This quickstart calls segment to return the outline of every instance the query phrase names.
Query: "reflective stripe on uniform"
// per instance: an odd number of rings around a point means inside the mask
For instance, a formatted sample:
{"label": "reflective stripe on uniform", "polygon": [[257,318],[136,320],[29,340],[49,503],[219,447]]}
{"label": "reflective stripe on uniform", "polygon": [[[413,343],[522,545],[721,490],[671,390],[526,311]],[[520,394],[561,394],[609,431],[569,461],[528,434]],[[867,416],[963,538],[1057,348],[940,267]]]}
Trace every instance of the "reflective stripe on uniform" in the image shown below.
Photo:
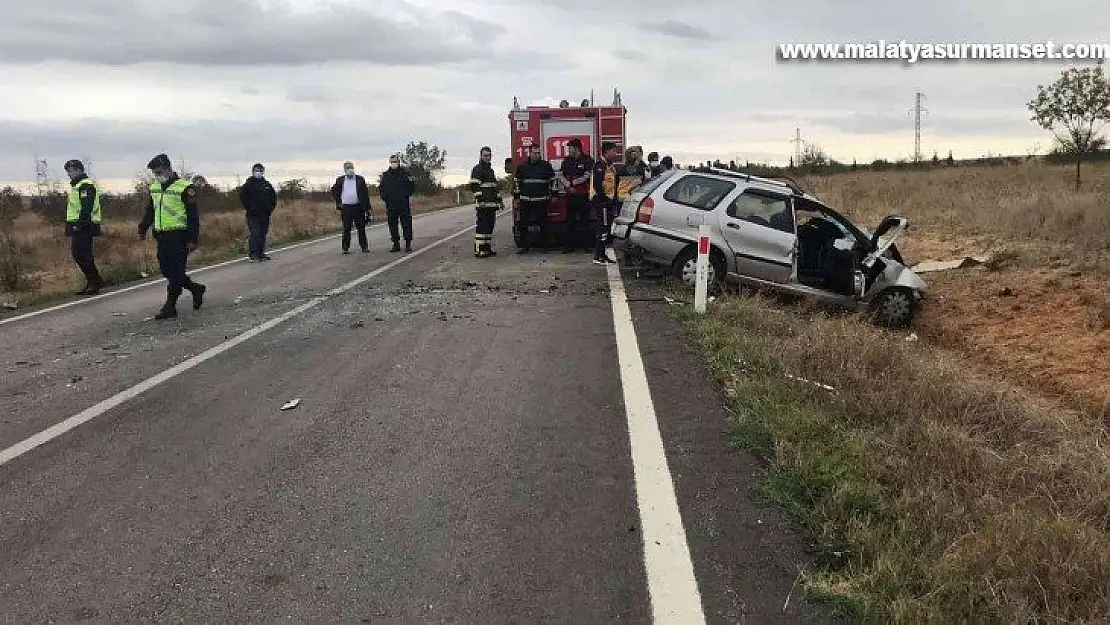
{"label": "reflective stripe on uniform", "polygon": [[182,196],[186,188],[191,184],[187,181],[179,178],[163,190],[160,183],[155,182],[150,185],[151,196],[154,204],[154,230],[159,231],[185,230],[187,226],[187,214],[184,201]]}

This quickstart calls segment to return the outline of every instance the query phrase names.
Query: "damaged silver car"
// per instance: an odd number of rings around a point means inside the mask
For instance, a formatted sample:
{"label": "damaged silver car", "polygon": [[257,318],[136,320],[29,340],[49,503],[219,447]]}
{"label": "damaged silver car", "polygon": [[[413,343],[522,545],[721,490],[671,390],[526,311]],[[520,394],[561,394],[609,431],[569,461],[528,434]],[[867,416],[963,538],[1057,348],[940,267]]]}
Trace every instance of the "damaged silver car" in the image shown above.
{"label": "damaged silver car", "polygon": [[719,284],[727,280],[758,287],[767,287],[812,298],[852,310],[873,312],[876,320],[890,328],[909,326],[927,289],[925,282],[907,266],[893,242],[904,232],[909,222],[900,216],[888,216],[872,231],[865,231],[791,181],[766,178],[715,168],[688,170],[671,169],[635,188],[611,226],[615,247],[632,262],[644,262],[664,266],[691,288],[694,284],[699,228],[703,224],[711,226],[710,283]]}

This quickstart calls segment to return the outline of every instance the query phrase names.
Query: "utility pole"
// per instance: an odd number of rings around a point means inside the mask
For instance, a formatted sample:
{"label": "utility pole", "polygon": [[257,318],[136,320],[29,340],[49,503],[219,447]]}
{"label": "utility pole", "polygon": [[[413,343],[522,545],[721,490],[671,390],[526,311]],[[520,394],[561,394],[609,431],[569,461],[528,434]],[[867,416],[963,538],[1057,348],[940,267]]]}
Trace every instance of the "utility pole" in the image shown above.
{"label": "utility pole", "polygon": [[796,128],[795,138],[790,141],[795,144],[794,155],[794,163],[795,167],[800,167],[802,154],[802,148],[803,140],[800,134],[800,129]]}
{"label": "utility pole", "polygon": [[922,101],[926,95],[921,92],[916,92],[915,97],[915,108],[911,111],[915,116],[915,137],[914,162],[919,162],[922,160],[921,149],[921,118],[923,113],[927,114],[929,112],[922,107]]}

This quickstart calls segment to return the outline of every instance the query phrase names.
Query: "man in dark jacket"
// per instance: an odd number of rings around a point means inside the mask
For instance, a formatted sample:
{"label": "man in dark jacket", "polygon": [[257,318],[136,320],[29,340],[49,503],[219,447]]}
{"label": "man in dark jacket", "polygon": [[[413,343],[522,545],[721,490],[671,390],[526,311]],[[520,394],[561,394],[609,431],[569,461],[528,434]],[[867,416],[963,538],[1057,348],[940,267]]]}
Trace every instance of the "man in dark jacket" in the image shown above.
{"label": "man in dark jacket", "polygon": [[552,185],[556,175],[550,162],[542,159],[540,145],[530,146],[528,159],[517,168],[514,175],[514,194],[520,201],[520,227],[524,229],[522,233],[519,254],[527,253],[538,237],[546,220],[549,203],[552,193]]}
{"label": "man in dark jacket", "polygon": [[371,215],[371,208],[369,194],[369,190],[364,177],[356,174],[352,163],[348,160],[344,165],[344,175],[337,178],[331,189],[331,193],[336,205],[336,209],[342,213],[343,231],[341,242],[342,254],[349,254],[352,225],[357,228],[359,243],[363,253],[369,252],[369,243],[366,229],[366,225]]}
{"label": "man in dark jacket", "polygon": [[183,179],[174,171],[167,155],[159,154],[147,164],[156,180],[150,185],[150,194],[144,215],[138,227],[139,240],[145,239],[148,230],[152,227],[157,246],[157,256],[161,272],[167,280],[167,301],[154,318],[160,320],[178,317],[176,302],[183,290],[191,291],[194,311],[201,307],[206,287],[193,281],[187,274],[187,256],[198,248],[200,221],[196,198],[196,189],[191,183]]}
{"label": "man in dark jacket", "polygon": [[562,160],[560,175],[567,194],[567,227],[564,253],[572,253],[580,247],[588,251],[590,209],[589,198],[590,182],[594,163],[590,156],[582,152],[583,147],[580,139],[575,138],[568,143],[569,155]]}
{"label": "man in dark jacket", "polygon": [[86,173],[83,163],[77,159],[65,162],[64,168],[71,181],[71,188],[68,195],[66,217],[66,235],[71,238],[71,253],[74,260],[86,278],[86,286],[76,295],[96,295],[103,286],[103,280],[95,263],[93,251],[93,239],[102,234],[101,199],[98,186]]}
{"label": "man in dark jacket", "polygon": [[276,192],[271,183],[264,178],[264,168],[262,164],[257,163],[252,166],[252,176],[241,187],[239,197],[241,203],[245,211],[247,224],[250,234],[250,250],[249,254],[250,262],[268,261],[272,259],[264,251],[272,214],[276,208],[277,200]]}
{"label": "man in dark jacket", "polygon": [[390,159],[389,169],[382,174],[379,190],[379,194],[386,206],[389,230],[393,245],[390,252],[400,252],[399,242],[401,237],[398,228],[399,223],[403,231],[405,243],[405,252],[411,251],[412,231],[412,217],[410,199],[415,190],[415,179],[407,169],[401,166],[399,155],[392,155]]}
{"label": "man in dark jacket", "polygon": [[615,263],[609,257],[605,249],[611,241],[610,224],[616,213],[615,209],[618,190],[619,179],[615,162],[618,152],[615,143],[607,141],[602,143],[600,156],[594,164],[592,185],[593,191],[593,204],[598,207],[601,218],[593,259],[594,264]]}
{"label": "man in dark jacket", "polygon": [[496,255],[492,247],[492,234],[495,226],[497,212],[503,208],[503,201],[500,194],[499,183],[491,164],[492,158],[492,151],[490,147],[485,146],[480,149],[480,162],[472,168],[469,188],[472,193],[476,207],[476,224],[474,241],[476,257],[484,258]]}

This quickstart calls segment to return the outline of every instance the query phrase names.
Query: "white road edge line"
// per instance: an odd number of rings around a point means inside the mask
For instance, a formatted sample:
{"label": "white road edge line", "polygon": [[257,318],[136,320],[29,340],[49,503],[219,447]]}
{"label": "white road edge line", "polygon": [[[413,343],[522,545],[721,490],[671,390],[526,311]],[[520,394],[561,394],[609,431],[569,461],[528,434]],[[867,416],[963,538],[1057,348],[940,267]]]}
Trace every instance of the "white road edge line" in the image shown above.
{"label": "white road edge line", "polygon": [[615,263],[606,265],[625,408],[627,416],[635,483],[642,533],[644,559],[654,622],[704,624],[705,620],[700,593],[672,480],[644,366],[619,268]]}
{"label": "white road edge line", "polygon": [[[0,318],[0,326],[10,323],[79,305],[88,303],[146,287],[164,283],[163,279],[159,277],[94,296],[74,300],[42,309],[10,317]],[[274,249],[269,251],[278,253],[339,238],[342,234],[332,234]],[[246,262],[247,258],[240,257],[234,259],[200,267],[189,271],[190,276],[238,263]],[[449,213],[473,206],[473,204],[437,210],[414,216],[414,220],[437,214]],[[386,228],[386,223],[371,224],[370,230]]]}
{"label": "white road edge line", "polygon": [[383,273],[424,253],[474,230],[472,226],[422,247],[371,272],[315,298],[304,304],[213,347],[104,400],[0,452],[0,467],[5,464],[126,402],[192,368],[280,324],[317,306],[332,297],[343,293]]}

